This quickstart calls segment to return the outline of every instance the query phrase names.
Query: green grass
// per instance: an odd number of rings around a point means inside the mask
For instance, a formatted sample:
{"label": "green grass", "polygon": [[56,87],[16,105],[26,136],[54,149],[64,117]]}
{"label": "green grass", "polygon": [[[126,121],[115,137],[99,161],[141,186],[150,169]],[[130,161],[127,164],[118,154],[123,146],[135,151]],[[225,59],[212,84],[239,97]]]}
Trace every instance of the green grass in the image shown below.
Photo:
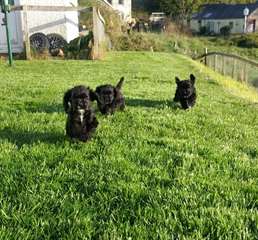
{"label": "green grass", "polygon": [[[213,37],[188,36],[180,34],[174,33],[163,34],[156,33],[134,33],[130,35],[126,34],[112,38],[113,44],[114,49],[126,51],[124,50],[143,51],[141,50],[149,51],[151,46],[154,51],[163,52],[174,52],[183,54],[194,58],[201,55],[205,53],[205,48],[207,48],[209,53],[210,52],[216,51],[220,52],[233,54],[242,56],[257,61],[258,55],[258,48],[246,48],[237,46],[236,40],[238,36],[233,35],[229,38],[224,38],[219,36]],[[251,39],[252,35],[249,36]]]}
{"label": "green grass", "polygon": [[[31,62],[17,61],[14,69],[8,68],[5,63],[0,62],[0,180],[0,239],[181,239],[258,239],[258,110],[257,106],[258,96],[254,90],[225,78],[184,57],[175,54],[122,52],[109,54],[104,61],[35,61]],[[64,127],[66,117],[62,108],[62,98],[64,91],[76,84],[85,84],[93,88],[102,83],[116,83],[123,74],[125,78],[124,92],[127,105],[126,111],[107,117],[97,114],[100,125],[92,141],[85,144],[72,144],[65,137]],[[188,111],[183,111],[170,101],[175,91],[174,77],[186,78],[191,72],[197,75],[198,101],[196,107]]]}

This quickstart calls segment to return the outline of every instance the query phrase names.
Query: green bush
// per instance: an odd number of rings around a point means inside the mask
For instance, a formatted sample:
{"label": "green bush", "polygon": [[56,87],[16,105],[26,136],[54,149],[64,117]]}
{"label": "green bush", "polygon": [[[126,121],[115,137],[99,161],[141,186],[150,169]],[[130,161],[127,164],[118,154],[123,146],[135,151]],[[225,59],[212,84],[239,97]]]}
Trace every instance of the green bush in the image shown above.
{"label": "green bush", "polygon": [[151,50],[156,51],[164,51],[165,49],[165,42],[156,37],[154,37],[150,34],[138,33],[134,33],[129,35],[125,34],[121,34],[120,36],[111,39],[113,47],[113,49],[118,50],[122,50],[141,51],[147,51]]}
{"label": "green bush", "polygon": [[201,26],[199,32],[201,35],[206,35],[208,33],[207,28],[206,26]]}
{"label": "green bush", "polygon": [[235,39],[236,44],[238,47],[251,48],[258,48],[258,35],[243,35],[240,37]]}
{"label": "green bush", "polygon": [[231,33],[231,27],[229,26],[224,26],[220,28],[220,34],[226,37],[227,35],[228,37]]}

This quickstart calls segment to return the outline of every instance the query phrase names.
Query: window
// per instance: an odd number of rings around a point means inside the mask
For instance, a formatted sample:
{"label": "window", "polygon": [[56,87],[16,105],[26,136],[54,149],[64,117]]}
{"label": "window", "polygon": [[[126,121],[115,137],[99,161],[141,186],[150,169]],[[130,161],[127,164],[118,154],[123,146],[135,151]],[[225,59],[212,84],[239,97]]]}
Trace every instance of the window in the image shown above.
{"label": "window", "polygon": [[119,4],[124,5],[124,0],[119,0]]}
{"label": "window", "polygon": [[230,22],[229,25],[231,29],[233,28],[234,24],[233,22]]}

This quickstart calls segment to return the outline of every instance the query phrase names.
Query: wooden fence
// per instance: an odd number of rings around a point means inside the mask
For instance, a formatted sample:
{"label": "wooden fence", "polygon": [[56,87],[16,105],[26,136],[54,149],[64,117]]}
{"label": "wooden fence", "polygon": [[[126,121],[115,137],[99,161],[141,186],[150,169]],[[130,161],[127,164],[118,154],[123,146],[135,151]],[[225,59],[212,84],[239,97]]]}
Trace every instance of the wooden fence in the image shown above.
{"label": "wooden fence", "polygon": [[200,60],[202,62],[207,66],[224,75],[231,76],[233,79],[253,85],[258,88],[258,63],[240,56],[218,52],[210,52],[202,55],[196,58],[196,60]]}

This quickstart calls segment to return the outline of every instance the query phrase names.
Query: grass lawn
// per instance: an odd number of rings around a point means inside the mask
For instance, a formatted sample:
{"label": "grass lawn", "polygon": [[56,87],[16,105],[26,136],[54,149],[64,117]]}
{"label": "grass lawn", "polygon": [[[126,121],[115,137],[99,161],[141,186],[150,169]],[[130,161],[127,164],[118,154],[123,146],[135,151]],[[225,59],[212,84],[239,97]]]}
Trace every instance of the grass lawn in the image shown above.
{"label": "grass lawn", "polygon": [[[14,69],[9,69],[4,62],[0,62],[0,180],[0,239],[181,239],[258,239],[258,94],[253,90],[224,78],[182,56],[174,54],[121,52],[109,54],[104,61],[35,61],[31,62],[17,61]],[[66,117],[62,107],[62,97],[65,90],[77,84],[84,84],[93,87],[105,83],[116,83],[121,76],[125,76],[124,92],[127,105],[126,111],[107,117],[97,114],[100,125],[92,141],[85,144],[72,144],[66,139],[64,129]],[[175,91],[174,77],[186,78],[191,72],[197,75],[198,101],[196,107],[188,111],[183,111],[170,101]]]}

